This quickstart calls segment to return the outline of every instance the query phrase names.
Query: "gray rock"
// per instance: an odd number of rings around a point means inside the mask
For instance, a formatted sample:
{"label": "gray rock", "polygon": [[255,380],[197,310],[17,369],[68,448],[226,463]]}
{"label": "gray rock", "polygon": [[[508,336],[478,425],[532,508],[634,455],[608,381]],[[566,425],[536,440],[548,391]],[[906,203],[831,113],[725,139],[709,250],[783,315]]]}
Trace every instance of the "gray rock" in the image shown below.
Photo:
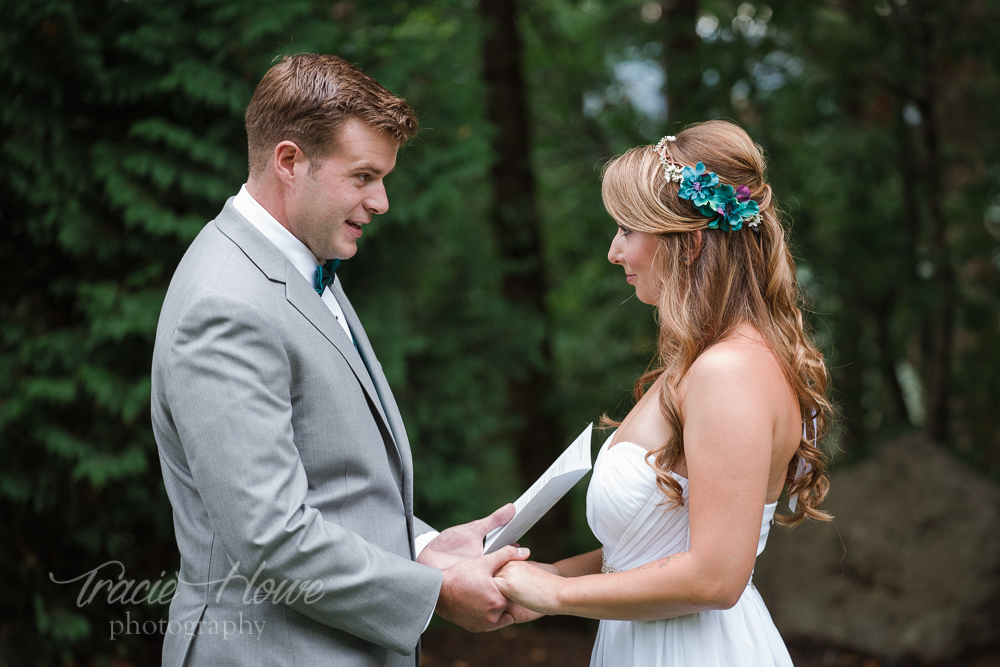
{"label": "gray rock", "polygon": [[911,436],[883,445],[874,457],[854,467],[834,472],[826,508],[836,516],[832,524],[807,522],[792,530],[775,528],[757,564],[754,581],[786,641],[803,640],[825,643],[888,657],[912,657],[927,661],[951,659],[969,651],[1000,642],[1000,490],[937,446],[918,436]]}

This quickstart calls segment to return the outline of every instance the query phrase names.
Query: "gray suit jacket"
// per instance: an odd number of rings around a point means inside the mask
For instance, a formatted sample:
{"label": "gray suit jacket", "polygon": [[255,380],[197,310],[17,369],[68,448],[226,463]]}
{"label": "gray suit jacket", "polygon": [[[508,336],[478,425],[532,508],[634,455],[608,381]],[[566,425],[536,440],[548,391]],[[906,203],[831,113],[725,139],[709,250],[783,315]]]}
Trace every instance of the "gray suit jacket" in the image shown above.
{"label": "gray suit jacket", "polygon": [[411,453],[402,421],[381,367],[338,280],[331,286],[347,317],[357,349],[311,286],[276,247],[235,210],[230,199],[217,219],[206,225],[180,262],[166,295],[157,330],[152,369],[152,420],[181,556],[178,588],[172,601],[163,650],[163,665],[305,666],[415,665],[414,650],[439,595],[441,572],[414,562]]}

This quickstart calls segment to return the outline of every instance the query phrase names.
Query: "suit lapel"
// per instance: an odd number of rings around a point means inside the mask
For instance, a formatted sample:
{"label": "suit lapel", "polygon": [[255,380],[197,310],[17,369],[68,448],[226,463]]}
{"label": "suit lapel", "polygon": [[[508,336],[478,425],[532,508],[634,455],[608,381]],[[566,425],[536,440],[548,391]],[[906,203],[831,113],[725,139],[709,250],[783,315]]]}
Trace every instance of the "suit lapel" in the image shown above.
{"label": "suit lapel", "polygon": [[[361,356],[332,313],[284,255],[233,207],[231,198],[215,221],[220,230],[236,244],[270,281],[284,284],[287,301],[337,349],[347,362],[368,396],[389,436],[395,456],[390,455],[398,465],[400,457],[394,426],[387,417],[380,394]],[[339,291],[335,293],[349,319],[349,325],[358,343],[367,354],[374,358],[370,345],[358,320],[339,285],[339,278],[335,283]]]}
{"label": "suit lapel", "polygon": [[291,277],[296,279],[286,281],[286,297],[290,304],[295,308],[333,344],[345,359],[369,396],[379,415],[391,434],[391,427],[385,413],[375,385],[358,351],[327,306],[322,301],[310,285],[303,279],[289,263],[288,271],[296,273]]}

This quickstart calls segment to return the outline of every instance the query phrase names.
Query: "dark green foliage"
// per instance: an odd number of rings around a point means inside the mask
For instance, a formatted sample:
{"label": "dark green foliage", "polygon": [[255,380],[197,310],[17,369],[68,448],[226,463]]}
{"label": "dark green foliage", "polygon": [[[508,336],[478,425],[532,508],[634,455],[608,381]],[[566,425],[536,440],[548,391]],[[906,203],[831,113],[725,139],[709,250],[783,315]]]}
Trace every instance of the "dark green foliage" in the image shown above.
{"label": "dark green foliage", "polygon": [[[255,85],[276,55],[304,51],[334,52],[355,62],[417,108],[423,128],[388,181],[390,212],[372,225],[359,253],[339,270],[395,390],[414,450],[418,514],[441,527],[483,515],[519,492],[506,381],[539,361],[536,343],[548,336],[557,390],[544,407],[566,440],[603,413],[622,417],[633,381],[651,359],[655,344],[654,318],[605,258],[615,228],[600,204],[599,172],[606,158],[702,118],[731,117],[748,129],[770,157],[770,179],[790,216],[802,280],[815,311],[809,317],[829,355],[842,416],[838,445],[850,456],[865,455],[882,439],[903,430],[926,429],[994,479],[1000,479],[1000,429],[993,415],[1000,390],[1000,138],[990,115],[998,102],[998,3],[772,1],[768,6],[722,1],[657,3],[626,0],[550,0],[519,3],[546,290],[544,315],[526,314],[503,299],[500,242],[491,227],[491,138],[481,57],[485,28],[471,0],[388,3],[218,0],[0,0],[0,262],[6,274],[0,289],[0,566],[8,594],[0,598],[0,664],[110,663],[157,664],[159,634],[108,638],[111,620],[165,618],[163,605],[108,603],[107,591],[82,607],[76,603],[81,583],[57,584],[117,559],[127,579],[169,579],[178,561],[148,415],[150,353],[159,307],[172,271],[191,239],[247,177],[242,113]],[[642,112],[631,99],[619,67],[635,62],[667,70],[667,115]],[[569,499],[575,531],[564,552],[595,546],[584,522],[582,486]],[[107,565],[98,576],[117,579],[120,569]]]}
{"label": "dark green foliage", "polygon": [[[76,605],[81,584],[57,585],[48,578],[68,580],[114,559],[126,564],[125,578],[154,580],[177,567],[171,522],[148,417],[150,351],[160,304],[171,273],[189,241],[244,179],[246,159],[241,117],[253,87],[284,37],[277,32],[293,21],[310,26],[310,3],[285,3],[278,9],[221,2],[149,3],[3,2],[0,73],[3,84],[0,214],[4,224],[3,263],[6,273],[0,301],[0,427],[4,464],[0,477],[3,536],[0,573],[7,582],[0,649],[13,664],[45,663],[75,657],[127,655],[146,663],[156,660],[156,639],[131,636],[109,644],[108,623],[130,611],[139,620],[160,618],[166,610],[156,605],[108,605],[106,592],[89,605]],[[330,30],[310,44],[309,48],[330,48]],[[120,572],[109,566],[99,576],[115,578]]]}

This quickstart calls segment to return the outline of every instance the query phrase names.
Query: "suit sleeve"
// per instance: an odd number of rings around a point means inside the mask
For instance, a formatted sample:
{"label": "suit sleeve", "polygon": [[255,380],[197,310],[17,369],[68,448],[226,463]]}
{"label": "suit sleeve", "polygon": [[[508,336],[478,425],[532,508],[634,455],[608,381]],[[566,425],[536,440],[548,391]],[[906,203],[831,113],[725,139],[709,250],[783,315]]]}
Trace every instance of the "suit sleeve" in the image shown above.
{"label": "suit sleeve", "polygon": [[259,571],[258,581],[313,581],[322,586],[322,595],[308,603],[304,595],[286,604],[313,619],[405,655],[412,653],[439,594],[442,573],[371,545],[358,535],[324,519],[320,512],[306,504],[307,477],[293,440],[291,389],[287,354],[275,328],[263,313],[234,298],[213,294],[196,299],[181,319],[170,343],[168,401],[194,480],[220,541],[242,576],[249,578]]}

